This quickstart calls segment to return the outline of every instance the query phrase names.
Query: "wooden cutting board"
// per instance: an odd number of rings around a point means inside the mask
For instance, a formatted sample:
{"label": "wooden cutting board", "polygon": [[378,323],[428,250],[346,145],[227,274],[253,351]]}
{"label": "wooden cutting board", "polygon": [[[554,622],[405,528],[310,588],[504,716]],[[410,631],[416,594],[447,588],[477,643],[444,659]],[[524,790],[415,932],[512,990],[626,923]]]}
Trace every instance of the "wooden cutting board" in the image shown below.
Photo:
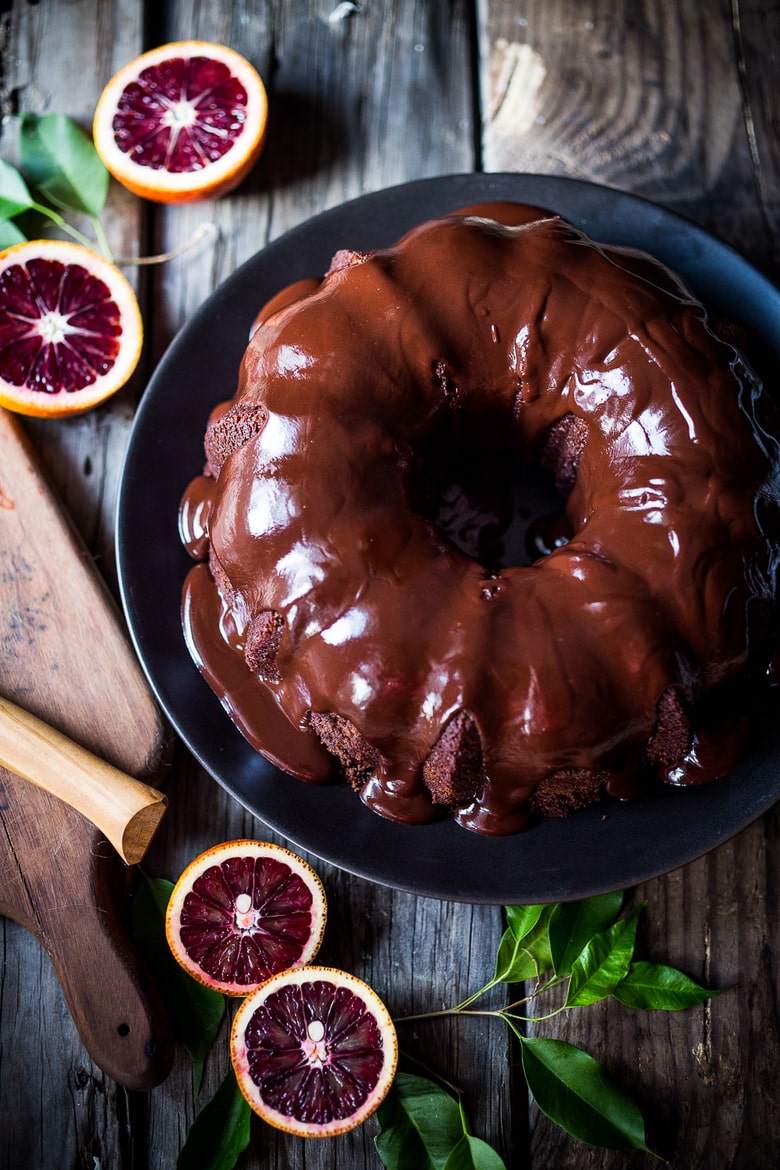
{"label": "wooden cutting board", "polygon": [[[126,636],[120,615],[89,555],[37,467],[34,453],[17,418],[0,408],[0,693],[117,767],[137,778],[156,782],[165,766],[167,732]],[[172,1050],[168,1022],[153,985],[131,943],[122,917],[128,871],[111,846],[86,819],[56,798],[0,767],[0,911],[34,933],[53,960],[70,1010],[91,1058],[112,1078],[130,1088],[143,1089],[161,1081],[169,1072]]]}

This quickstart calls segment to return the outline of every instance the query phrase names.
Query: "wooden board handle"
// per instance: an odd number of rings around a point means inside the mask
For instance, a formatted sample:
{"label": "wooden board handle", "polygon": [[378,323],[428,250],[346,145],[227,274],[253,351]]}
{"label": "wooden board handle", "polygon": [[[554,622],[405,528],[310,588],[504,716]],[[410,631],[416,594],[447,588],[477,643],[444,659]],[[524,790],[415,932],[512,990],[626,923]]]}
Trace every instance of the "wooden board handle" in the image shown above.
{"label": "wooden board handle", "polygon": [[0,764],[59,798],[86,817],[104,834],[127,864],[136,864],[142,860],[165,812],[167,802],[163,794],[102,760],[38,718],[0,696]]}

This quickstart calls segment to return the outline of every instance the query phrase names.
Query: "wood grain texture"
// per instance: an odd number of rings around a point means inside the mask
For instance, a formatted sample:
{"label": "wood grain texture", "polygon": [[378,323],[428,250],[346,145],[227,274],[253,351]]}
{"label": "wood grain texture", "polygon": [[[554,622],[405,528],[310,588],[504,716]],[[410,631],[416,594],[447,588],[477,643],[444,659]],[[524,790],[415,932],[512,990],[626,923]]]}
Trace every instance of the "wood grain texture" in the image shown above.
{"label": "wood grain texture", "polygon": [[[104,1074],[130,1089],[147,1089],[165,1079],[173,1056],[169,1021],[154,984],[132,946],[123,917],[125,906],[125,873],[110,845],[75,811],[7,771],[0,768],[0,912],[25,926],[38,940],[51,959],[83,1046]],[[19,1076],[24,1067],[12,1049],[8,1075],[15,1068]]]}
{"label": "wood grain texture", "polygon": [[17,705],[10,703],[0,692],[0,761],[6,769],[36,785],[70,806],[100,830],[126,864],[135,865],[142,861],[152,837],[165,811],[165,797],[160,791],[116,768]]}
{"label": "wood grain texture", "polygon": [[161,774],[167,735],[160,715],[133,651],[118,608],[92,562],[86,545],[60,506],[38,464],[38,456],[17,416],[0,410],[0,480],[5,505],[0,511],[0,613],[3,656],[0,662],[0,691],[5,697],[117,767],[142,779]]}
{"label": "wood grain texture", "polygon": [[[4,86],[23,109],[63,109],[88,123],[101,83],[144,44],[192,36],[224,41],[250,57],[268,83],[271,112],[267,150],[254,174],[226,201],[185,208],[142,208],[113,186],[109,206],[110,240],[123,255],[177,247],[208,220],[216,231],[170,266],[146,271],[138,282],[148,328],[143,367],[128,390],[96,413],[63,425],[35,424],[30,431],[108,583],[115,588],[112,527],[124,443],[143,382],[176,332],[216,285],[268,241],[319,211],[363,192],[428,175],[475,168],[574,175],[639,193],[695,218],[778,280],[780,15],[769,0],[638,0],[386,0],[338,7],[337,0],[251,0],[232,6],[210,0],[14,1],[5,22]],[[778,1067],[778,812],[773,812],[709,856],[629,893],[630,901],[648,900],[640,946],[647,958],[671,962],[713,986],[735,986],[707,1007],[677,1014],[633,1013],[613,1002],[546,1023],[545,1034],[561,1035],[599,1057],[644,1106],[651,1136],[678,1170],[763,1170],[778,1163],[780,1115],[775,1087]],[[151,1093],[125,1093],[89,1063],[39,945],[12,922],[0,922],[3,968],[0,1005],[0,1166],[113,1165],[125,1170],[171,1165],[193,1115],[188,1061],[179,1052],[169,1081]],[[397,1016],[451,1004],[488,979],[502,924],[498,909],[435,902],[380,889],[310,858],[323,875],[331,908],[322,958],[369,979]],[[567,1138],[526,1101],[514,1054],[499,1023],[478,1019],[401,1024],[401,1048],[463,1086],[475,1133],[495,1143],[511,1170],[638,1170],[658,1164],[645,1155],[593,1151]],[[265,830],[211,781],[181,747],[167,790],[172,808],[148,859],[148,871],[173,878],[194,855],[215,842]],[[272,1167],[313,1170],[378,1167],[370,1124],[342,1141],[305,1144],[256,1125],[239,1170]],[[202,1099],[214,1092],[228,1064],[222,1041],[208,1063]],[[233,390],[231,374],[214,398]]]}
{"label": "wood grain texture", "polygon": [[365,192],[434,174],[473,168],[468,6],[461,0],[450,5],[446,19],[437,4],[407,0],[392,5],[368,3],[336,23],[328,19],[337,5],[319,2],[255,3],[242,12],[179,0],[162,6],[156,33],[160,40],[174,38],[183,27],[202,40],[224,40],[250,59],[266,82],[270,102],[268,142],[258,167],[231,198],[214,204],[160,210],[153,218],[155,251],[164,251],[191,237],[205,219],[217,227],[217,241],[197,248],[184,261],[152,275],[155,316],[154,352],[157,356],[212,289],[266,243],[319,212]]}
{"label": "wood grain texture", "polygon": [[481,41],[484,169],[562,174],[595,181],[646,196],[694,218],[764,267],[778,262],[776,227],[778,180],[777,135],[769,129],[777,123],[777,86],[763,87],[778,40],[776,5],[719,0],[703,5],[684,0],[655,4],[616,3],[612,0],[535,0],[519,7],[510,0],[481,0],[483,12]]}
{"label": "wood grain texture", "polygon": [[[74,527],[63,515],[36,463],[36,456],[17,417],[0,410],[0,643],[0,694],[87,749],[140,778],[160,775],[168,735],[131,649],[117,609]],[[146,1087],[160,1080],[169,1064],[167,1022],[133,950],[120,916],[124,877],[116,855],[95,827],[60,801],[0,767],[0,910],[31,930],[50,954],[84,1044],[102,1069],[127,1086]],[[103,972],[104,986],[93,976],[96,965]],[[40,749],[27,761],[35,771]],[[3,754],[6,765],[17,758]],[[17,762],[21,775],[29,772]],[[74,792],[75,808],[82,804]]]}
{"label": "wood grain texture", "polygon": [[[127,1145],[123,1120],[127,1092],[102,1072],[87,1054],[66,1003],[54,965],[36,937],[11,920],[2,920],[3,983],[0,998],[0,1029],[3,1057],[0,1069],[0,1115],[13,1125],[0,1124],[0,1165],[37,1168],[55,1164],[94,1167],[93,1157],[114,1160]],[[16,3],[4,6],[2,52],[2,111],[66,112],[88,127],[95,98],[96,76],[110,74],[125,54],[129,56],[140,47],[142,10],[136,4],[108,5],[86,2],[77,5]],[[120,462],[140,384],[139,380],[119,398],[99,411],[54,427],[30,423],[27,428],[77,527],[110,586],[114,584],[113,527]],[[117,191],[104,219],[116,251],[137,254],[141,218],[137,207]],[[74,850],[66,869],[85,856],[81,876],[88,881],[91,851],[100,847],[98,837],[81,817],[63,812],[63,840]],[[91,952],[86,918],[98,911],[105,892],[85,889],[85,930],[76,925],[69,932],[86,977],[100,966],[101,951]],[[29,814],[46,820],[48,796],[35,792],[24,799]],[[2,122],[0,142],[3,157],[15,158],[14,123]],[[102,1013],[88,1010],[89,994],[106,995],[101,979],[93,977],[92,986],[85,984],[82,1003],[94,1026]],[[37,906],[31,906],[32,926],[46,937]],[[108,858],[109,872],[99,880],[122,881]],[[20,806],[16,795],[4,815]],[[27,880],[15,867],[12,881]],[[58,865],[48,868],[56,884]],[[61,61],[61,68],[51,67],[50,60]],[[47,899],[53,913],[57,898]],[[48,908],[44,891],[39,905]],[[84,59],[87,67],[73,66]]]}
{"label": "wood grain texture", "polygon": [[[736,247],[774,279],[778,277],[777,225],[780,178],[777,156],[777,86],[764,87],[780,52],[777,6],[742,2],[638,4],[567,0],[523,4],[483,0],[480,27],[484,162],[487,170],[529,170],[583,178],[635,192],[690,216]],[[596,1055],[644,1107],[651,1141],[677,1167],[775,1167],[780,1141],[776,1101],[767,1086],[775,1081],[779,1063],[777,980],[770,963],[779,941],[773,909],[780,895],[776,858],[780,818],[775,810],[710,856],[630,893],[634,902],[646,897],[649,904],[642,943],[649,958],[673,963],[708,985],[735,988],[704,1007],[673,1015],[629,1012],[614,1001],[545,1025],[545,1034],[562,1037]],[[607,1153],[575,1145],[532,1106],[530,1165],[581,1170],[652,1166],[647,1154]]]}
{"label": "wood grain texture", "polygon": [[[52,0],[37,4],[14,0],[4,25],[5,45],[2,57],[3,107],[38,114],[63,111],[89,131],[100,88],[119,67],[142,50],[144,7],[135,0],[107,3],[98,0],[79,0],[75,4]],[[37,419],[26,424],[49,474],[111,589],[116,589],[113,530],[122,459],[135,409],[151,359],[148,344],[135,375],[116,397],[95,411],[51,425]],[[131,257],[146,254],[145,211],[141,203],[115,184],[102,219],[110,245],[117,257]],[[15,126],[10,122],[0,125],[0,149],[4,158],[15,157]],[[123,269],[133,285],[139,285],[138,270],[132,267]],[[91,235],[91,226],[77,217],[73,221]]]}
{"label": "wood grain texture", "polygon": [[[267,150],[256,171],[231,199],[207,208],[220,233],[214,247],[202,247],[165,272],[150,293],[160,309],[157,352],[218,282],[266,243],[317,212],[365,192],[429,174],[472,169],[469,17],[464,5],[456,2],[445,22],[434,5],[406,2],[389,6],[370,4],[335,24],[328,19],[336,4],[279,3],[253,6],[244,17],[205,5],[169,4],[159,39],[167,39],[184,26],[203,39],[224,39],[252,60],[268,85],[271,112]],[[379,889],[311,859],[325,881],[331,912],[321,959],[361,975],[386,999],[394,1015],[440,1006],[451,988],[454,1002],[489,977],[501,926],[498,910],[447,905]],[[408,1029],[401,1045],[454,1081],[470,1087],[469,1104],[479,1133],[508,1152],[512,1147],[506,1035],[496,1028],[487,1041],[474,1026],[454,1038],[452,1026],[439,1025],[424,1032],[424,1044]],[[376,1165],[371,1126],[346,1136],[340,1146],[301,1144],[258,1125],[253,1128],[253,1153],[246,1166],[264,1165],[273,1159],[290,1168]],[[203,807],[195,813],[189,784],[187,809],[169,788],[171,822],[162,834],[181,833],[183,849],[165,847],[169,875],[198,852],[193,826],[210,823],[216,808],[220,826],[200,841],[205,845],[246,832],[267,835],[263,827],[237,811],[203,779]],[[155,218],[155,248],[169,248],[198,228],[205,208],[161,210]],[[175,1148],[181,1125],[161,1093],[144,1103],[147,1124],[162,1149]],[[224,1049],[204,1091],[212,1092],[227,1067]],[[490,1066],[491,1074],[475,1082],[470,1072],[478,1061]],[[421,94],[426,102],[426,119],[416,117]],[[505,1103],[497,1113],[487,1106],[494,1098]]]}

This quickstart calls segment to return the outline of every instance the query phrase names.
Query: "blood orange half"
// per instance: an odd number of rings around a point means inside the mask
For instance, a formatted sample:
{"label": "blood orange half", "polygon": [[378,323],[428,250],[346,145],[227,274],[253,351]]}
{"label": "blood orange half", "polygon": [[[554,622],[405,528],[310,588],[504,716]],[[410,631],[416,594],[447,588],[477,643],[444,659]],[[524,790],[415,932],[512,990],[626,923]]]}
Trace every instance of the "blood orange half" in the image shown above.
{"label": "blood orange half", "polygon": [[137,364],[144,339],[140,308],[132,288],[117,268],[104,258],[76,243],[53,240],[36,240],[17,244],[0,253],[0,404],[19,413],[36,416],[63,416],[83,411],[103,401],[126,384]]}
{"label": "blood orange half", "polygon": [[231,1036],[231,1058],[241,1090],[253,1110],[272,1126],[305,1137],[331,1136],[351,1130],[367,1119],[381,1103],[393,1082],[397,1063],[397,1034],[384,1003],[369,986],[354,976],[332,968],[311,966],[281,973],[268,980],[241,1004],[234,1021]]}
{"label": "blood orange half", "polygon": [[121,184],[140,197],[163,203],[182,203],[217,197],[235,188],[255,164],[264,146],[267,122],[267,95],[261,78],[247,59],[226,46],[193,40],[167,44],[143,54],[124,67],[109,81],[99,100],[93,120],[93,143],[107,168]]}
{"label": "blood orange half", "polygon": [[215,846],[196,858],[184,871],[172,890],[166,916],[166,930],[169,946],[180,965],[198,981],[228,995],[245,996],[276,972],[310,962],[319,948],[326,918],[326,900],[321,880],[308,863],[290,851],[273,843],[239,840]]}

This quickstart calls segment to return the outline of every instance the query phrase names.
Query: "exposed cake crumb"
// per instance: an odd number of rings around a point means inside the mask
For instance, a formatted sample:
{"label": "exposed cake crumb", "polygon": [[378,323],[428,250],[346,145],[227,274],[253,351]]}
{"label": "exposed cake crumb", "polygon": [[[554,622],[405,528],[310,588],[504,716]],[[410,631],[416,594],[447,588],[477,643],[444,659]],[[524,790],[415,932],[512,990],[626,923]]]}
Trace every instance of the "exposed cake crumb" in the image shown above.
{"label": "exposed cake crumb", "polygon": [[211,421],[206,433],[204,443],[207,462],[207,474],[217,475],[228,456],[234,451],[242,447],[261,431],[267,420],[267,410],[261,404],[251,403],[238,403]]}
{"label": "exposed cake crumb", "polygon": [[691,741],[691,730],[689,718],[683,706],[678,688],[668,687],[660,696],[657,706],[657,722],[656,729],[648,744],[647,755],[650,761],[659,766],[660,770],[667,771],[678,766],[690,749]]}
{"label": "exposed cake crumb", "polygon": [[564,817],[571,812],[596,802],[601,798],[607,778],[605,772],[579,768],[562,769],[541,781],[530,798],[531,808],[536,812],[549,817]]}
{"label": "exposed cake crumb", "polygon": [[379,753],[364,738],[352,722],[344,717],[333,713],[310,712],[309,722],[324,747],[334,755],[341,765],[350,784],[356,791],[360,790],[376,769],[379,763]]}
{"label": "exposed cake crumb", "polygon": [[246,662],[250,669],[265,681],[278,682],[280,677],[276,661],[285,624],[281,615],[275,611],[264,611],[254,617],[248,626],[244,654]]}
{"label": "exposed cake crumb", "polygon": [[465,803],[473,799],[482,787],[484,779],[482,744],[477,726],[472,716],[467,711],[460,711],[450,720],[424,764],[423,779],[435,803],[452,806]]}
{"label": "exposed cake crumb", "polygon": [[576,482],[578,465],[588,433],[588,424],[581,418],[572,414],[566,414],[551,427],[541,460],[542,466],[554,471],[556,488],[564,495],[568,495]]}

